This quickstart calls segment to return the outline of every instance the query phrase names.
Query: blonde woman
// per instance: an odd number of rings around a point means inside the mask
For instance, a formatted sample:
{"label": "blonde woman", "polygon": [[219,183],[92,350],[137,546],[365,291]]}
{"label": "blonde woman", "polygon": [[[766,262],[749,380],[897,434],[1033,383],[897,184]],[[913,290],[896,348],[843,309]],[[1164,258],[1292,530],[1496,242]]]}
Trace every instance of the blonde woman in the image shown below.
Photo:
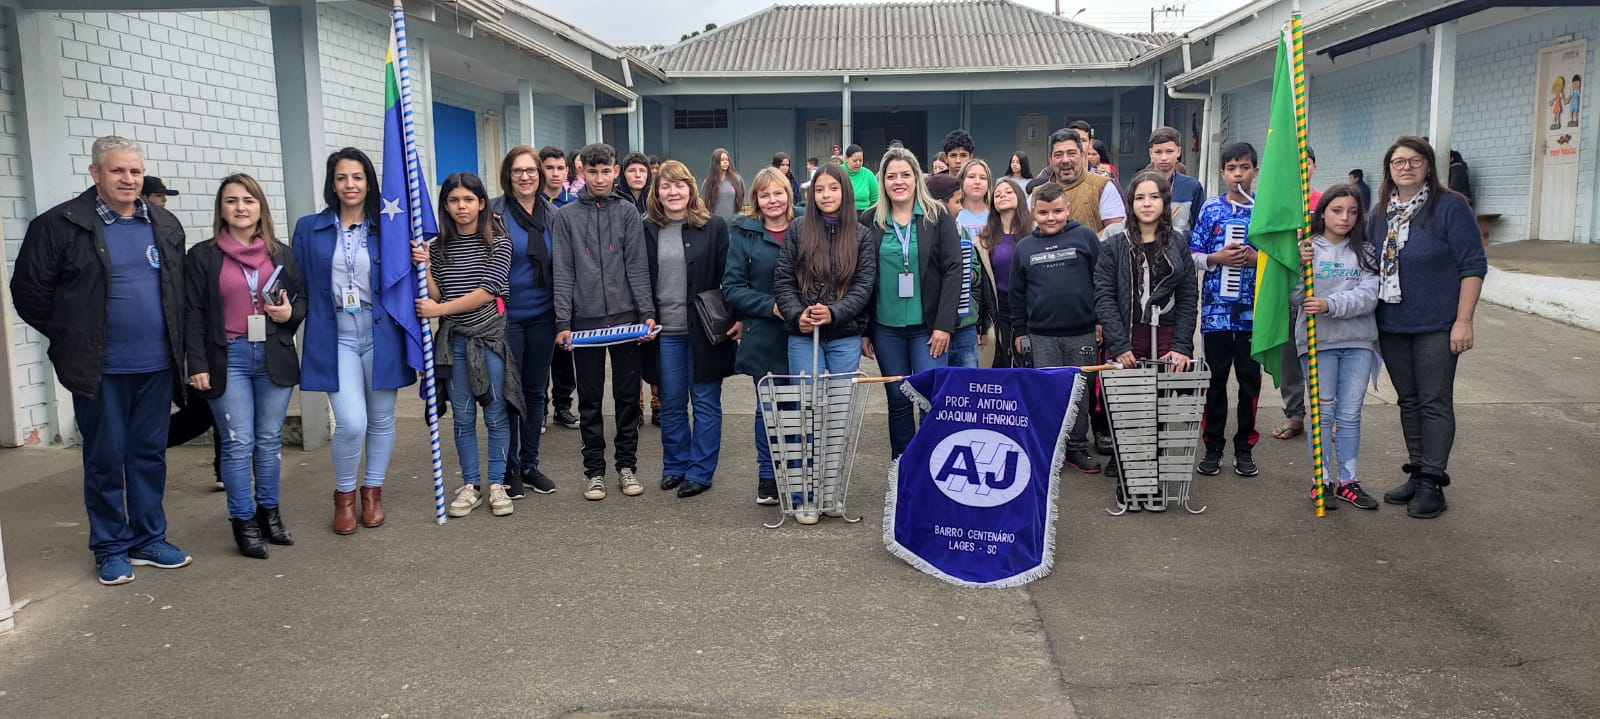
{"label": "blonde woman", "polygon": [[[737,352],[735,371],[757,380],[769,374],[786,374],[789,370],[787,354],[787,332],[777,306],[774,279],[780,248],[791,239],[789,229],[794,217],[790,183],[776,168],[767,168],[758,173],[751,184],[749,210],[737,219],[730,231],[728,255],[722,283],[725,302],[743,324],[743,334]],[[768,505],[778,504],[774,474],[763,416],[758,402],[754,427],[758,477],[757,504]]]}
{"label": "blonde woman", "polygon": [[[872,255],[876,260],[875,285],[871,307],[872,324],[870,338],[863,338],[864,355],[876,358],[884,375],[908,375],[948,364],[951,339],[957,327],[959,298],[962,285],[962,257],[958,232],[954,219],[928,193],[916,155],[903,148],[891,148],[882,158],[877,182],[883,189],[874,206],[862,214],[859,221],[870,230]],[[916,429],[910,400],[900,391],[899,382],[885,385],[888,397],[891,457],[902,454]]]}

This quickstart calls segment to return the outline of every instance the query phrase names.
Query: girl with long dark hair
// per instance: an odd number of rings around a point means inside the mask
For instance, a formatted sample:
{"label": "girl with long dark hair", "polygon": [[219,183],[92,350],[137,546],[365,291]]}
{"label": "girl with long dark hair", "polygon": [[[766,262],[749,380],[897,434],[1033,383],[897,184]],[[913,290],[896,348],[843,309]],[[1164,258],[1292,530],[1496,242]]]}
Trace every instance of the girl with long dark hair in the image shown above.
{"label": "girl with long dark hair", "polygon": [[[785,153],[779,152],[774,154],[770,165],[783,175],[790,184],[790,196],[793,201],[797,201],[801,194],[801,183],[793,172],[791,158]],[[750,215],[753,202],[746,204],[746,210],[739,213],[741,215]]]}
{"label": "girl with long dark hair", "polygon": [[1409,517],[1434,518],[1447,509],[1443,489],[1451,480],[1446,471],[1456,431],[1452,390],[1459,356],[1474,347],[1473,318],[1488,265],[1475,217],[1467,199],[1441,185],[1434,149],[1422,138],[1402,135],[1387,151],[1384,158],[1384,177],[1376,199],[1377,207],[1366,228],[1377,250],[1379,285],[1376,315],[1381,353],[1396,391],[1409,460],[1402,468],[1409,476],[1406,482],[1384,494],[1386,503],[1406,504]]}
{"label": "girl with long dark hair", "polygon": [[[1174,230],[1171,220],[1171,188],[1160,172],[1143,171],[1134,178],[1126,192],[1125,201],[1130,213],[1127,228],[1104,241],[1095,269],[1095,314],[1100,324],[1107,357],[1124,368],[1136,367],[1140,359],[1157,359],[1171,363],[1174,370],[1186,371],[1194,354],[1193,340],[1199,300],[1187,239]],[[1141,508],[1126,501],[1114,455],[1105,470],[1108,476],[1119,479],[1118,503],[1133,511]],[[1143,507],[1155,511],[1164,510],[1165,503],[1153,500]]]}
{"label": "girl with long dark hair", "polygon": [[1322,456],[1333,459],[1338,471],[1328,495],[1364,509],[1375,510],[1380,504],[1360,487],[1357,477],[1362,405],[1367,385],[1374,380],[1378,366],[1378,332],[1374,312],[1377,302],[1378,279],[1372,248],[1366,236],[1366,215],[1357,189],[1341,183],[1323,193],[1312,217],[1310,239],[1300,242],[1300,260],[1311,263],[1315,280],[1313,297],[1305,297],[1303,281],[1294,283],[1291,300],[1295,308],[1295,336],[1299,363],[1308,377],[1306,314],[1316,315],[1319,370],[1319,395],[1325,416],[1331,413],[1334,425],[1322,431]]}
{"label": "girl with long dark hair", "polygon": [[190,249],[186,261],[185,353],[190,385],[208,400],[219,423],[217,441],[222,444],[221,475],[227,494],[227,507],[235,543],[244,556],[265,559],[269,555],[263,541],[286,546],[294,543],[282,520],[279,499],[282,425],[290,399],[301,375],[293,335],[307,312],[300,274],[291,252],[276,240],[264,190],[249,174],[234,174],[223,179],[216,195],[213,238]]}
{"label": "girl with long dark hair", "polygon": [[710,167],[706,175],[701,193],[708,210],[728,222],[743,211],[745,186],[743,181],[734,164],[728,151],[722,148],[718,148],[712,151]]}
{"label": "girl with long dark hair", "polygon": [[[417,375],[406,362],[406,333],[378,299],[382,284],[378,260],[382,201],[378,177],[370,159],[360,150],[349,146],[328,156],[323,194],[327,209],[298,219],[293,235],[292,252],[304,279],[306,304],[304,344],[319,350],[301,354],[301,390],[327,393],[335,424],[331,442],[331,458],[335,481],[333,531],[344,536],[362,527],[377,528],[387,520],[382,503],[382,490],[395,441],[394,415],[398,388],[415,383]],[[357,484],[364,453],[367,465],[360,481],[359,522],[357,514]]]}
{"label": "girl with long dark hair", "polygon": [[790,335],[787,341],[790,372],[812,372],[811,333],[821,332],[821,373],[845,373],[857,371],[861,354],[860,339],[866,328],[877,267],[876,246],[868,229],[858,223],[849,179],[844,169],[831,163],[820,168],[807,197],[808,214],[792,220],[774,272],[774,295]]}
{"label": "girl with long dark hair", "polygon": [[417,316],[424,320],[440,318],[435,342],[445,350],[436,357],[436,364],[446,376],[450,407],[454,414],[454,439],[463,482],[447,508],[451,517],[463,517],[484,503],[476,430],[478,405],[482,403],[488,439],[488,499],[493,516],[511,515],[513,508],[505,486],[510,436],[508,410],[525,417],[520,376],[507,362],[512,357],[505,320],[496,302],[507,296],[513,245],[506,230],[494,221],[484,184],[474,173],[454,173],[441,184],[438,201],[440,235],[426,247],[413,248],[413,262],[422,263],[427,275],[428,297],[416,300]]}
{"label": "girl with long dark hair", "polygon": [[1025,203],[1024,178],[1002,178],[990,193],[987,223],[978,235],[977,247],[990,271],[996,295],[996,311],[994,317],[996,339],[992,368],[1007,368],[1015,366],[1017,359],[1013,352],[1013,338],[1010,303],[1008,298],[1010,270],[1017,241],[1033,232],[1034,225],[1032,213],[1028,211]]}
{"label": "girl with long dark hair", "polygon": [[1024,183],[1034,178],[1029,158],[1025,152],[1018,150],[1011,155],[1004,178],[1010,178],[1019,180]]}

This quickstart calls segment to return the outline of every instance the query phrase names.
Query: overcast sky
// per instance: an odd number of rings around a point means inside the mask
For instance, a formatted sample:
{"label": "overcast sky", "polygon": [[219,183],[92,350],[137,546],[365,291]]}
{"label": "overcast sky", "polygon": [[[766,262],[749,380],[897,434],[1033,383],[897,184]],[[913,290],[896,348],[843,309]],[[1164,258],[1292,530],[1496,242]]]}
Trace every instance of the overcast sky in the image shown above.
{"label": "overcast sky", "polygon": [[[633,3],[601,2],[549,2],[545,0],[531,0],[535,6],[573,23],[591,34],[614,45],[672,44],[682,35],[702,28],[708,23],[727,24],[756,12],[772,4],[817,4],[811,0],[660,0]],[[1118,32],[1150,30],[1152,8],[1180,7],[1183,13],[1158,13],[1154,23],[1157,31],[1182,31],[1210,20],[1231,9],[1245,4],[1244,0],[1122,0],[1118,2],[1090,2],[1086,0],[1061,0],[1063,16],[1071,16],[1082,8],[1087,8],[1077,20]],[[1055,0],[1015,0],[1021,4],[1049,12],[1054,12]],[[830,3],[867,2],[874,0],[825,0]]]}

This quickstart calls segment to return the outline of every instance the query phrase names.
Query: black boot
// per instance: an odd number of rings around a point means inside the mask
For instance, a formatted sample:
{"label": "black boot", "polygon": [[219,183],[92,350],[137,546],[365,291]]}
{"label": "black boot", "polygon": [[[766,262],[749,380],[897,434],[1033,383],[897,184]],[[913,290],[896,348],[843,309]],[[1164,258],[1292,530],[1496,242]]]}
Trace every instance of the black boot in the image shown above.
{"label": "black boot", "polygon": [[279,545],[293,545],[294,543],[284,524],[278,507],[267,507],[258,505],[255,521],[260,531],[260,536],[265,537],[268,542]]}
{"label": "black boot", "polygon": [[1386,503],[1403,505],[1409,504],[1415,494],[1420,470],[1416,465],[1408,463],[1401,466],[1402,471],[1409,475],[1405,483],[1384,493],[1383,498]]}
{"label": "black boot", "polygon": [[255,519],[230,518],[235,542],[242,554],[248,557],[264,559],[268,557],[267,547],[262,542],[261,530]]}
{"label": "black boot", "polygon": [[1416,477],[1416,489],[1407,507],[1407,515],[1414,518],[1435,518],[1448,508],[1442,489],[1449,484],[1450,480],[1447,472],[1436,475],[1419,473]]}

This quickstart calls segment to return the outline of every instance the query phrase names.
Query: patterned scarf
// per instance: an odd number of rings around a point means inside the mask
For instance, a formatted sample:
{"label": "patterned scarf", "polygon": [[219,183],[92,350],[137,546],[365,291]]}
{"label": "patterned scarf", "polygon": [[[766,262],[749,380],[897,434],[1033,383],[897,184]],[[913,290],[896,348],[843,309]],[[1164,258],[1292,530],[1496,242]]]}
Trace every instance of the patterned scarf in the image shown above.
{"label": "patterned scarf", "polygon": [[1379,300],[1389,303],[1399,303],[1402,299],[1400,281],[1400,254],[1408,240],[1411,221],[1419,209],[1426,203],[1429,196],[1429,188],[1425,185],[1409,202],[1400,202],[1397,192],[1389,198],[1386,211],[1387,229],[1381,252],[1379,272],[1380,278]]}

